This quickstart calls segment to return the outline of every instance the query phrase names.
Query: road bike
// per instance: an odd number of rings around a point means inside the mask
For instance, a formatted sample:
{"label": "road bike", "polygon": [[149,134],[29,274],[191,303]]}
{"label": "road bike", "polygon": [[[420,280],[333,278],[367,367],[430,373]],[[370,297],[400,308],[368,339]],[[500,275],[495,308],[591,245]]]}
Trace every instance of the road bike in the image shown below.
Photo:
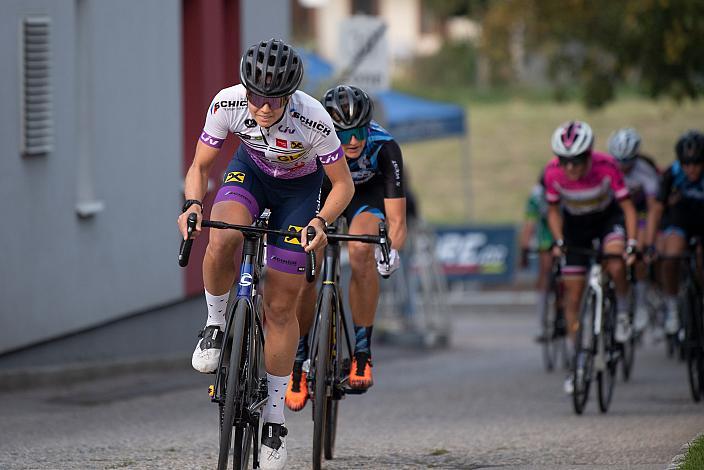
{"label": "road bike", "polygon": [[541,325],[542,329],[540,338],[542,345],[543,357],[543,361],[545,368],[549,372],[553,370],[558,361],[558,356],[562,355],[563,361],[563,365],[567,366],[569,361],[566,351],[566,327],[564,313],[564,288],[561,273],[561,261],[559,257],[553,257],[552,266],[548,282],[548,290],[542,308]]}
{"label": "road bike", "polygon": [[680,288],[678,296],[678,311],[681,321],[681,329],[675,336],[680,344],[681,352],[687,364],[688,378],[692,397],[695,402],[699,402],[704,394],[704,311],[703,298],[704,294],[702,287],[697,258],[698,248],[701,244],[701,238],[694,237],[689,240],[688,252],[680,256],[663,256],[662,259],[675,259],[683,261]]}
{"label": "road bike", "polygon": [[612,399],[618,362],[623,356],[623,347],[615,341],[616,297],[613,280],[602,266],[602,261],[615,258],[622,259],[622,255],[612,254],[605,254],[596,249],[593,250],[567,247],[565,251],[590,256],[590,267],[580,309],[578,330],[575,347],[573,405],[575,412],[580,416],[583,412],[587,401],[592,380],[596,377],[599,408],[602,413],[607,412]]}
{"label": "road bike", "polygon": [[385,225],[382,221],[379,225],[379,235],[360,235],[338,234],[338,224],[333,224],[328,228],[327,243],[324,255],[322,273],[322,286],[318,295],[311,338],[311,357],[308,375],[308,388],[312,403],[314,428],[313,435],[313,470],[319,470],[321,466],[321,453],[328,460],[333,458],[337,427],[338,403],[348,394],[360,394],[366,391],[350,388],[348,384],[353,353],[353,343],[345,314],[343,298],[340,282],[340,242],[357,242],[377,244],[381,246],[384,263],[388,263],[390,244]]}
{"label": "road bike", "polygon": [[[232,449],[233,469],[238,470],[247,469],[251,455],[254,468],[258,468],[260,422],[261,410],[266,405],[268,397],[267,381],[263,358],[264,339],[262,317],[262,298],[259,288],[264,262],[265,234],[271,234],[300,239],[301,233],[267,228],[270,213],[267,209],[251,226],[229,224],[225,222],[202,220],[202,227],[239,230],[245,236],[239,280],[231,289],[226,312],[226,322],[221,356],[215,374],[215,383],[208,388],[211,400],[219,406],[220,427],[218,470],[225,470],[228,466],[230,453]],[[181,242],[179,254],[179,265],[185,267],[188,263],[193,240],[189,235],[195,230],[197,215],[190,214],[187,223],[189,238]],[[310,282],[315,276],[314,251],[307,256],[306,277]],[[315,235],[314,228],[308,227],[307,236],[310,241]]]}

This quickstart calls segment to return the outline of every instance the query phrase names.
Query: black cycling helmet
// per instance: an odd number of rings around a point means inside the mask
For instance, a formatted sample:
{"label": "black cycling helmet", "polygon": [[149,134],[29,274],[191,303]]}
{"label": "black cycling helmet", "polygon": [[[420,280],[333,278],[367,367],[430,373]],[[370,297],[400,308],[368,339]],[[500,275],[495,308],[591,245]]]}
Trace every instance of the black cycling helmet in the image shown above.
{"label": "black cycling helmet", "polygon": [[270,97],[281,97],[289,95],[296,91],[301,82],[303,75],[303,64],[300,57],[293,47],[277,39],[271,39],[250,46],[245,52],[241,60],[240,69],[240,81],[249,90],[259,95]]}
{"label": "black cycling helmet", "polygon": [[334,123],[336,130],[346,130],[366,126],[372,120],[373,106],[372,101],[366,92],[355,86],[343,85],[338,85],[325,92],[322,101],[323,105],[330,115]]}
{"label": "black cycling helmet", "polygon": [[680,136],[676,144],[675,149],[677,157],[680,162],[696,163],[700,163],[704,162],[704,134],[696,130],[689,130]]}

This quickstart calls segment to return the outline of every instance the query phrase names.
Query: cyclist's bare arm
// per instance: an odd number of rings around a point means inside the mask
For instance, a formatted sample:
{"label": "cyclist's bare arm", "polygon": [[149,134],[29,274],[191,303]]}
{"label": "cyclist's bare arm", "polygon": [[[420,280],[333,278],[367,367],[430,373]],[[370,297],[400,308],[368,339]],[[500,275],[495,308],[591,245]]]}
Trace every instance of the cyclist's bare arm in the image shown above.
{"label": "cyclist's bare arm", "polygon": [[637,213],[633,201],[629,198],[625,198],[618,202],[624,214],[626,234],[627,234],[627,239],[637,239]]}
{"label": "cyclist's bare arm", "polygon": [[406,213],[406,198],[384,198],[384,206],[388,225],[389,235],[392,244],[391,248],[398,250],[402,249],[405,243],[407,234]]}
{"label": "cyclist's bare arm", "polygon": [[519,245],[521,249],[528,249],[530,246],[530,242],[536,229],[536,224],[535,220],[531,219],[526,219],[523,224],[519,238]]}
{"label": "cyclist's bare arm", "polygon": [[[354,186],[345,157],[332,163],[322,166],[333,187],[318,215],[331,224],[344,210],[351,200],[354,193]],[[326,243],[326,237],[323,231],[322,223],[319,219],[315,218],[307,224],[316,227],[316,236],[310,244],[308,244],[304,232],[302,242],[306,252],[324,247]]]}
{"label": "cyclist's bare arm", "polygon": [[[208,146],[199,140],[197,143],[193,162],[186,175],[184,192],[186,200],[191,199],[202,201],[207,191],[208,177],[211,169],[221,149]],[[179,217],[178,222],[179,228],[182,235],[185,239],[187,235],[187,220],[188,214],[195,212],[198,216],[198,220],[194,236],[197,236],[201,230],[202,211],[199,205],[193,204]]]}
{"label": "cyclist's bare arm", "polygon": [[646,234],[646,246],[652,246],[655,242],[658,229],[664,210],[664,204],[657,200],[653,200],[652,208],[649,207],[647,219]]}
{"label": "cyclist's bare arm", "polygon": [[[547,215],[548,225],[555,241],[564,240],[563,229],[563,219],[560,207],[558,203],[550,203],[548,206],[548,213]],[[561,249],[558,245],[553,248],[553,256],[561,256]]]}
{"label": "cyclist's bare arm", "polygon": [[548,216],[547,214],[549,228],[555,240],[563,240],[563,220],[559,204],[555,203],[550,203],[548,207]]}

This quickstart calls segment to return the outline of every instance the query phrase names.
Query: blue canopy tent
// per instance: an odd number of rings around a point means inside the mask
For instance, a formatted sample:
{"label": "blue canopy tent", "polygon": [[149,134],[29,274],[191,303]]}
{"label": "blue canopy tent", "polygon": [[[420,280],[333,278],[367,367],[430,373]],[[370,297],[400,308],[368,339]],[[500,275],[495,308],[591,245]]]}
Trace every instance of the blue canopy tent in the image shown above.
{"label": "blue canopy tent", "polygon": [[[392,90],[376,93],[373,97],[376,106],[375,117],[394,137],[398,142],[403,143],[455,136],[468,139],[469,135],[465,117],[465,111],[461,106],[429,100]],[[319,56],[309,51],[299,49],[305,68],[303,89],[317,98],[324,88],[334,80],[334,67]],[[462,145],[465,153],[462,158],[466,214],[470,219],[469,156],[469,143]]]}

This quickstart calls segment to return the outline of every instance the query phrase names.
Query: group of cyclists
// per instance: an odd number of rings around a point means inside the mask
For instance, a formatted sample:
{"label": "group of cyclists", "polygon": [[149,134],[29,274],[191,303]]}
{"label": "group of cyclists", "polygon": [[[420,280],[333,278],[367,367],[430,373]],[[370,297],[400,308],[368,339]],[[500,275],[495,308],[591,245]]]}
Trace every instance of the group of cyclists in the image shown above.
{"label": "group of cyclists", "polygon": [[[240,62],[240,84],[223,89],[215,96],[207,112],[204,127],[196,146],[193,162],[185,178],[185,202],[177,222],[184,240],[188,238],[187,221],[189,214],[197,214],[196,237],[200,232],[209,173],[228,134],[235,134],[241,142],[227,169],[211,209],[211,218],[233,224],[250,225],[266,207],[270,210],[269,228],[301,232],[301,240],[272,236],[267,238],[267,276],[263,294],[266,340],[264,351],[268,397],[262,416],[260,467],[264,469],[284,469],[287,457],[284,405],[295,411],[302,410],[308,399],[306,376],[309,350],[308,333],[313,321],[316,295],[315,283],[305,283],[306,252],[321,252],[326,243],[326,227],[340,217],[346,219],[351,234],[378,234],[380,221],[386,221],[391,247],[388,260],[382,261],[382,254],[366,243],[348,243],[351,274],[349,297],[356,339],[349,381],[351,388],[366,389],[373,384],[371,343],[374,319],[379,295],[379,274],[387,277],[400,267],[399,251],[406,240],[406,207],[401,149],[390,134],[373,119],[373,103],[368,94],[356,86],[338,85],[325,92],[320,101],[299,90],[305,67],[294,47],[274,38],[253,45],[246,50]],[[238,231],[211,231],[202,270],[208,315],[192,357],[193,368],[207,374],[216,370],[222,348],[228,295],[236,276],[235,256],[244,239]],[[316,236],[307,240],[306,228],[314,227]]]}
{"label": "group of cyclists", "polygon": [[[326,246],[326,227],[340,217],[346,220],[350,234],[378,234],[378,221],[387,221],[392,250],[386,263],[370,244],[349,243],[351,274],[349,297],[355,332],[355,345],[348,385],[363,390],[373,385],[371,340],[379,292],[379,275],[388,276],[400,266],[399,252],[407,236],[402,152],[392,136],[373,119],[373,101],[361,88],[345,85],[332,86],[319,100],[299,90],[305,67],[294,47],[273,38],[250,46],[240,62],[240,84],[220,90],[209,106],[193,160],[185,179],[185,201],[178,223],[183,238],[188,238],[187,217],[195,213],[198,221],[193,237],[200,233],[209,173],[228,134],[235,134],[241,142],[227,169],[211,209],[211,218],[232,224],[249,225],[268,207],[270,228],[301,232],[301,240],[272,236],[267,239],[267,275],[263,297],[267,339],[264,351],[268,397],[262,416],[260,466],[265,469],[284,469],[287,458],[284,406],[299,412],[308,401],[307,372],[309,349],[308,333],[312,325],[316,295],[315,284],[304,282],[306,253]],[[597,238],[604,253],[622,255],[622,259],[608,258],[606,268],[614,282],[617,295],[616,341],[624,342],[647,325],[648,317],[643,305],[647,276],[643,263],[638,266],[635,319],[629,317],[630,288],[625,267],[636,262],[636,253],[643,253],[645,261],[654,261],[659,253],[671,257],[662,263],[659,280],[668,306],[664,326],[668,334],[676,334],[680,327],[677,311],[678,270],[674,256],[686,250],[689,237],[704,234],[704,134],[691,130],[680,136],[675,147],[677,159],[663,174],[640,150],[641,138],[634,129],[620,129],[609,138],[608,154],[594,151],[594,134],[587,122],[571,121],[558,126],[552,137],[553,159],[546,165],[532,194],[527,214],[537,232],[540,267],[538,287],[541,314],[552,257],[564,257],[562,272],[564,283],[564,308],[569,348],[574,349],[580,300],[589,258],[573,248],[590,249]],[[211,231],[202,268],[208,316],[192,356],[192,366],[203,374],[215,371],[221,353],[228,295],[237,274],[235,258],[244,238],[238,231]],[[524,230],[522,245],[527,249],[531,230]],[[565,392],[572,393],[572,374],[565,383]],[[307,239],[306,228],[315,228],[315,238]]]}
{"label": "group of cyclists", "polygon": [[[563,305],[566,327],[567,358],[573,358],[579,320],[578,316],[589,259],[584,253],[597,245],[603,253],[618,256],[606,258],[605,267],[614,283],[616,298],[615,340],[623,344],[635,334],[640,334],[648,324],[650,316],[645,301],[647,289],[658,289],[664,298],[665,314],[661,325],[667,335],[673,336],[682,331],[677,299],[680,274],[678,259],[687,250],[690,238],[704,236],[704,134],[696,130],[688,130],[678,138],[674,148],[677,159],[662,173],[652,158],[641,152],[641,137],[634,128],[619,129],[609,137],[608,154],[593,150],[595,138],[592,128],[584,121],[569,121],[559,126],[553,133],[551,143],[553,157],[543,169],[526,205],[526,222],[521,234],[522,264],[526,264],[532,238],[536,240],[539,263],[537,287],[538,297],[538,316],[542,317],[548,293],[548,281],[554,257],[562,259],[561,272],[564,289]],[[632,288],[626,277],[626,266],[633,265],[636,281]],[[564,382],[565,393],[573,393],[573,373]],[[633,316],[629,315],[631,301],[635,302]],[[541,332],[537,341],[546,341]]]}

